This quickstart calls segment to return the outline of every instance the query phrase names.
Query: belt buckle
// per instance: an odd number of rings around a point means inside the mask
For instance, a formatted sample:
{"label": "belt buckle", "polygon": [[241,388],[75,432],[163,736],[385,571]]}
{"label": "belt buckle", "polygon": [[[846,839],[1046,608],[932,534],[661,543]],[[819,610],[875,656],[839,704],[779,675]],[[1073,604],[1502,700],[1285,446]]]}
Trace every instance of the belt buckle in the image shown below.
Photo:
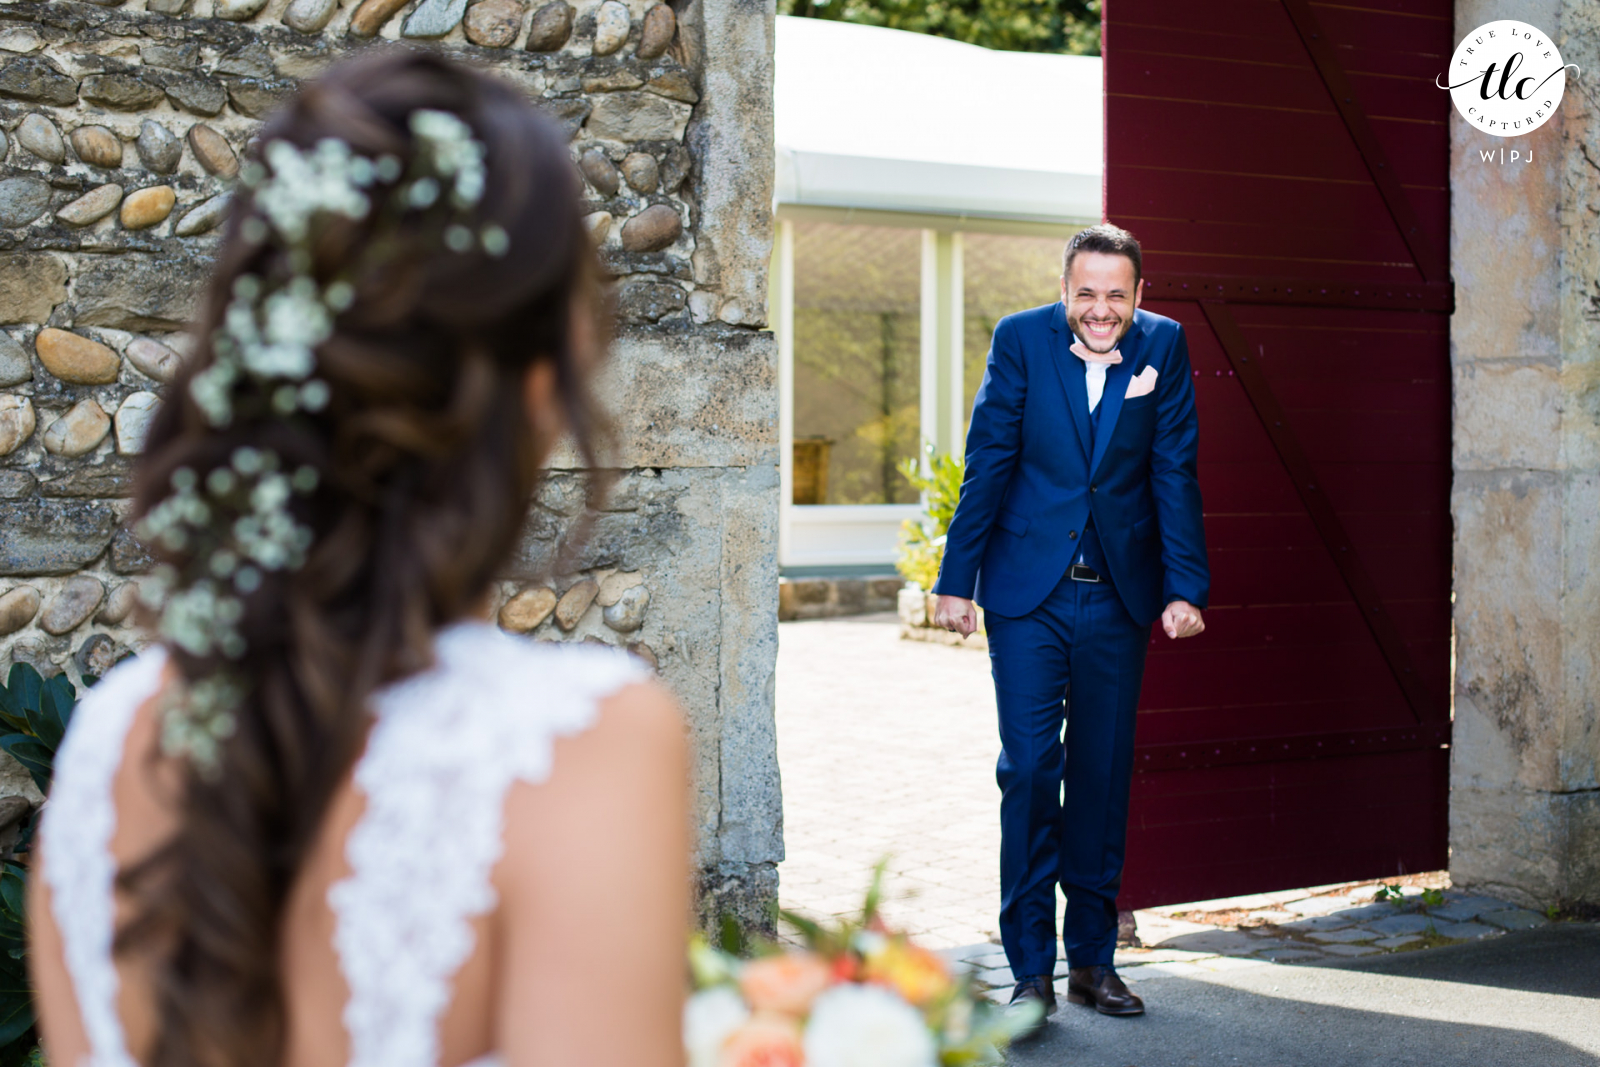
{"label": "belt buckle", "polygon": [[1071,580],[1092,583],[1099,583],[1103,580],[1098,573],[1086,565],[1074,563],[1069,566],[1068,576]]}

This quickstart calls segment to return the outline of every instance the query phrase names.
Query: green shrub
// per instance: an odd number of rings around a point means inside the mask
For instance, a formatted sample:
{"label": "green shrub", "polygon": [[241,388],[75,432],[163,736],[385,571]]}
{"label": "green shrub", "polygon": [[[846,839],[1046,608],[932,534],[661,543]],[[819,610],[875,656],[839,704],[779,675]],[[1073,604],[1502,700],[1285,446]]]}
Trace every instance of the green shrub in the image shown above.
{"label": "green shrub", "polygon": [[[25,767],[42,793],[49,791],[54,759],[77,702],[77,690],[64,674],[44,680],[32,666],[20,662],[12,666],[6,685],[0,687],[0,724],[10,732],[0,735],[0,747]],[[27,867],[7,861],[0,870],[0,1067],[17,1067],[42,1062],[35,1028],[36,1018],[26,960],[26,919]],[[26,852],[31,848],[40,812],[36,808],[23,823],[13,852]]]}
{"label": "green shrub", "polygon": [[939,573],[947,531],[956,509],[964,473],[964,459],[957,455],[937,453],[930,444],[924,448],[927,470],[915,459],[907,458],[900,463],[901,474],[923,497],[923,514],[918,520],[906,520],[901,529],[897,570],[907,580],[927,592],[931,591]]}

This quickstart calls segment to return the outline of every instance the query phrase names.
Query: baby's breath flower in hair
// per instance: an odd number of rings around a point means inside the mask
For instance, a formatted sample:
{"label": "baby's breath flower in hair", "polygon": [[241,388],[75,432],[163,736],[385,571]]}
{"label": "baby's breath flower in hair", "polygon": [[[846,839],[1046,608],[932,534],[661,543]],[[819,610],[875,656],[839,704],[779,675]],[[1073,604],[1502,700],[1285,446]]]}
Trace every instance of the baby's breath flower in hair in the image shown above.
{"label": "baby's breath flower in hair", "polygon": [[[409,165],[391,154],[369,159],[341,140],[326,137],[309,150],[275,139],[241,169],[240,237],[271,252],[265,274],[244,274],[235,279],[220,327],[211,338],[212,363],[189,380],[189,396],[208,424],[219,430],[244,422],[308,418],[325,409],[332,398],[328,384],[316,376],[317,348],[334,335],[338,317],[355,305],[363,263],[332,279],[315,277],[313,249],[324,225],[339,220],[371,223],[378,236],[408,216],[440,209],[445,217],[429,224],[444,249],[459,255],[480,247],[488,256],[505,256],[510,239],[500,225],[468,225],[486,186],[485,148],[462,119],[446,111],[416,110],[407,120],[414,147]],[[296,499],[310,497],[319,487],[318,471],[306,465],[290,470],[272,450],[244,447],[207,472],[181,468],[171,475],[171,492],[149,509],[135,530],[142,539],[183,563],[165,563],[154,571],[142,594],[158,613],[161,638],[212,668],[184,685],[163,710],[163,750],[189,759],[205,774],[217,769],[219,746],[235,729],[232,710],[246,693],[241,674],[230,666],[249,651],[241,628],[248,598],[270,578],[304,566],[315,532],[297,516]]]}

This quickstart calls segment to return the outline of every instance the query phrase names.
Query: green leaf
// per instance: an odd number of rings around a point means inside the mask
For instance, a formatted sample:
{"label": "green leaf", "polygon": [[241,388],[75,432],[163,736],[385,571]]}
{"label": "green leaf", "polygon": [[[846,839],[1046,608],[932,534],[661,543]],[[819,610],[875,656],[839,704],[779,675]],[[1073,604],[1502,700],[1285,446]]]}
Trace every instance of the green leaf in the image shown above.
{"label": "green leaf", "polygon": [[43,681],[37,670],[27,663],[18,662],[13,664],[8,679],[7,687],[25,716],[30,709],[37,709]]}
{"label": "green leaf", "polygon": [[821,924],[807,917],[788,910],[780,910],[780,918],[798,932],[807,948],[815,949],[822,941],[825,935]]}
{"label": "green leaf", "polygon": [[0,749],[11,755],[27,769],[42,792],[48,792],[53,770],[54,750],[43,745],[34,737],[21,733],[14,733],[0,736]]}
{"label": "green leaf", "polygon": [[46,681],[41,690],[38,716],[29,716],[36,737],[53,751],[59,746],[75,703],[75,691],[71,683],[61,674]]}
{"label": "green leaf", "polygon": [[26,894],[27,890],[26,875],[20,867],[8,863],[0,877],[0,907],[5,915],[23,925],[26,921]]}
{"label": "green leaf", "polygon": [[21,705],[9,689],[0,685],[0,720],[15,730],[23,730],[27,728],[26,718]]}
{"label": "green leaf", "polygon": [[727,954],[736,956],[741,954],[745,947],[745,938],[736,916],[731,913],[725,913],[721,916],[719,940],[718,947]]}

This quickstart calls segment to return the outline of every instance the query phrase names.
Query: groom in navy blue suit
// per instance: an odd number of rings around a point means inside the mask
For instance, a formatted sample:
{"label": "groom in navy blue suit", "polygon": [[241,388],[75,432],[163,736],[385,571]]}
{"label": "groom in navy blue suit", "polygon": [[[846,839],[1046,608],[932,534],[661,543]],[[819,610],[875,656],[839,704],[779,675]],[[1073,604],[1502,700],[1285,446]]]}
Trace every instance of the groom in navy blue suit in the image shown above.
{"label": "groom in navy blue suit", "polygon": [[975,600],[985,611],[1000,730],[1002,940],[1017,984],[1012,1002],[1037,1001],[1047,1014],[1055,1009],[1056,884],[1068,897],[1063,932],[1069,967],[1068,999],[1114,1015],[1139,1014],[1144,1005],[1119,979],[1113,965],[1133,759],[1135,718],[1151,625],[1159,618],[1169,639],[1200,634],[1210,583],[1196,470],[1198,427],[1187,345],[1180,324],[1140,309],[1142,252],[1131,233],[1103,223],[1076,234],[1065,249],[1061,302],[1010,315],[997,324],[967,437],[966,472],[938,579],[936,623],[966,636],[977,627]]}

